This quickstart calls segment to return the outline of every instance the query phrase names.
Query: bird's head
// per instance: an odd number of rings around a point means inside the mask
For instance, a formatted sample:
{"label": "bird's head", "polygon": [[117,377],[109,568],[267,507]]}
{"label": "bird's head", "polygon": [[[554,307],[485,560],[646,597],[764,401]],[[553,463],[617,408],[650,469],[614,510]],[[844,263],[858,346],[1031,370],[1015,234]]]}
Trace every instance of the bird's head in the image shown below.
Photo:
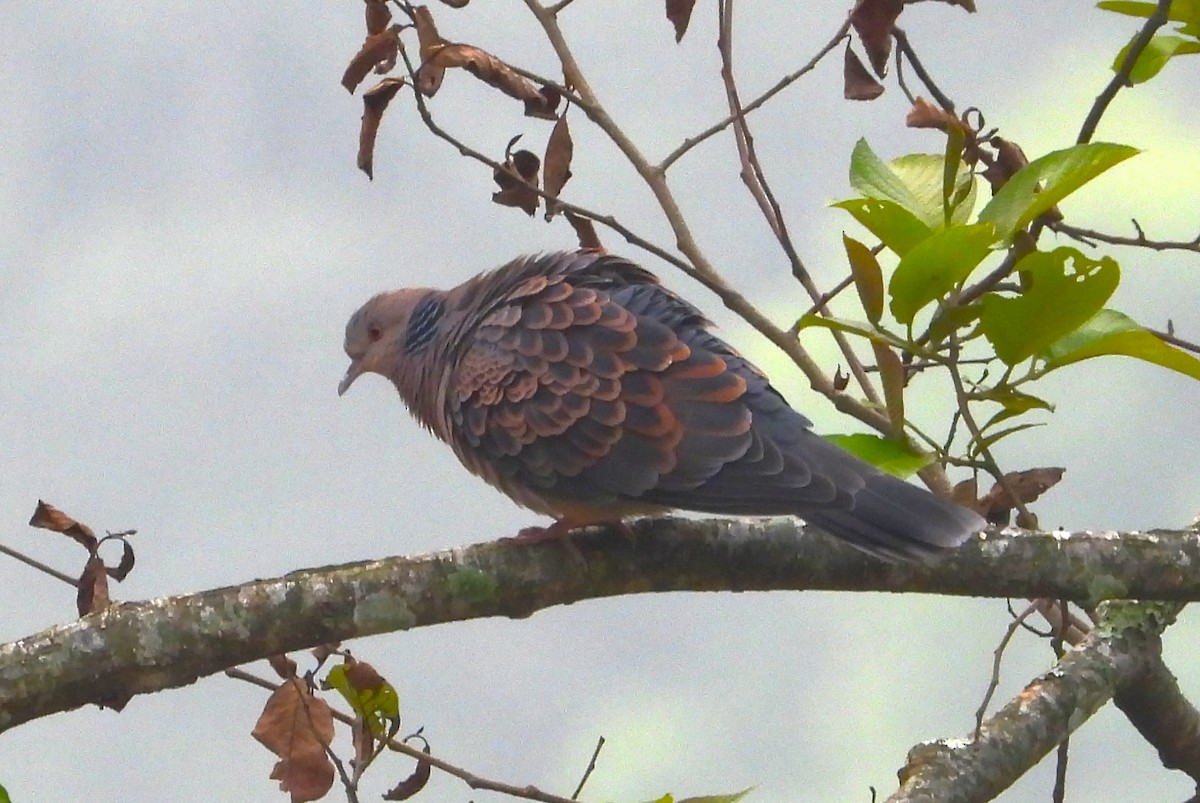
{"label": "bird's head", "polygon": [[346,328],[344,348],[351,362],[337,389],[341,396],[360,375],[371,372],[385,376],[393,382],[409,402],[406,385],[416,380],[417,370],[427,355],[429,345],[436,335],[445,310],[445,297],[443,293],[426,288],[413,288],[381,293],[362,306],[350,319]]}

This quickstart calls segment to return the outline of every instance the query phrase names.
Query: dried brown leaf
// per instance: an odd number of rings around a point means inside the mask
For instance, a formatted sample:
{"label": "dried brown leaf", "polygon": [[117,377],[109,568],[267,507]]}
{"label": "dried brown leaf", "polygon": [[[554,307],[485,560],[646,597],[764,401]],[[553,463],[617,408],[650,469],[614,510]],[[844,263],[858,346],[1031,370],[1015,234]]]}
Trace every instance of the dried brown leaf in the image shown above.
{"label": "dried brown leaf", "polygon": [[293,803],[318,800],[330,791],[334,780],[335,770],[326,753],[326,748],[332,741],[334,729],[331,711],[324,701],[310,694],[301,680],[294,678],[288,680],[270,695],[252,732],[253,737],[280,758],[269,777],[279,781],[281,790],[289,793]]}
{"label": "dried brown leaf", "polygon": [[135,556],[132,546],[124,537],[112,536],[108,536],[100,542],[111,540],[119,540],[123,546],[122,556],[117,566],[110,568],[106,568],[107,575],[119,582],[123,581],[135,565]]}
{"label": "dried brown leaf", "polygon": [[436,25],[427,6],[421,5],[413,9],[414,21],[418,36],[420,56],[423,62],[416,72],[416,89],[426,96],[431,98],[440,87],[444,78],[445,69],[428,63],[430,57],[444,42],[437,30]]}
{"label": "dried brown leaf", "polygon": [[[418,760],[417,766],[412,773],[395,787],[384,794],[383,799],[387,801],[401,801],[409,799],[422,790],[428,781],[431,773],[431,764],[424,760]],[[424,754],[429,755],[431,751],[429,744],[426,742],[423,749]]]}
{"label": "dried brown leaf", "polygon": [[316,659],[318,668],[323,665],[326,660],[332,655],[337,654],[340,642],[320,645],[311,649],[310,654]]}
{"label": "dried brown leaf", "polygon": [[494,203],[521,208],[531,216],[536,212],[541,198],[533,188],[537,186],[540,160],[536,155],[527,150],[511,151],[511,146],[518,138],[514,138],[509,144],[507,161],[499,168],[495,170],[493,177],[500,190],[492,195]]}
{"label": "dried brown leaf", "polygon": [[908,128],[932,128],[945,131],[952,127],[965,131],[963,124],[956,116],[932,104],[923,97],[918,97],[906,116],[905,123]]}
{"label": "dried brown leaf", "polygon": [[[431,49],[426,58],[426,63],[443,69],[462,68],[480,80],[514,98],[526,102],[528,115],[540,116],[532,112],[540,112],[552,105],[549,98],[531,82],[519,75],[506,63],[482,49],[462,43],[446,43]],[[423,56],[427,52],[422,48]],[[558,104],[555,98],[553,105]]]}
{"label": "dried brown leaf", "polygon": [[835,370],[835,374],[832,380],[833,387],[838,393],[843,391],[848,387],[850,376],[843,372],[839,364]]}
{"label": "dried brown leaf", "polygon": [[285,654],[279,654],[267,657],[268,663],[280,678],[284,680],[288,680],[297,677],[297,665],[295,661]]}
{"label": "dried brown leaf", "polygon": [[667,19],[673,24],[675,31],[675,41],[679,43],[687,30],[696,0],[666,0],[665,9]]}
{"label": "dried brown leaf", "polygon": [[864,0],[854,10],[851,20],[876,75],[882,78],[885,74],[892,44],[892,27],[904,8],[904,0]]}
{"label": "dried brown leaf", "polygon": [[906,382],[906,372],[900,359],[887,344],[872,340],[871,343],[879,372],[889,419],[895,432],[902,432],[904,428],[904,389]]}
{"label": "dried brown leaf", "polygon": [[381,73],[385,73],[394,67],[398,56],[400,26],[393,26],[378,33],[368,35],[362,47],[346,68],[341,83],[352,94],[369,72],[373,69]]}
{"label": "dried brown leaf", "polygon": [[83,616],[106,607],[110,604],[110,599],[107,580],[108,576],[102,559],[93,554],[88,560],[77,584],[77,608],[79,615]]}
{"label": "dried brown leaf", "polygon": [[40,499],[28,525],[61,533],[66,535],[87,548],[90,553],[94,553],[99,542],[91,528],[75,520],[52,505]]}
{"label": "dried brown leaf", "polygon": [[995,157],[983,172],[984,177],[989,183],[994,194],[1017,172],[1028,164],[1028,160],[1020,146],[1016,143],[1005,139],[999,136],[991,136],[985,143],[995,148]]}
{"label": "dried brown leaf", "polygon": [[979,503],[977,478],[973,477],[955,484],[951,494],[951,499],[961,505],[977,512],[981,512],[981,507]]}
{"label": "dried brown leaf", "polygon": [[[565,114],[556,121],[548,139],[544,159],[543,186],[546,193],[552,196],[557,196],[571,176],[570,167],[573,155],[573,144]],[[545,220],[551,220],[556,211],[556,201],[547,199],[546,205]]]}
{"label": "dried brown leaf", "polygon": [[[1015,472],[1011,472],[1004,475],[1005,482],[1020,502],[1027,505],[1035,501],[1044,493],[1059,482],[1065,474],[1065,467],[1044,467]],[[980,501],[981,511],[990,523],[1007,524],[1016,503],[1000,483],[996,483],[988,493]]]}
{"label": "dried brown leaf", "polygon": [[587,218],[583,218],[568,210],[563,213],[575,231],[579,244],[579,250],[587,252],[601,254],[607,253],[606,249],[602,246],[592,221]]}
{"label": "dried brown leaf", "polygon": [[884,93],[884,86],[875,79],[866,68],[848,43],[845,50],[843,75],[844,81],[844,97],[849,100],[872,100]]}
{"label": "dried brown leaf", "polygon": [[392,16],[386,0],[365,0],[365,15],[366,29],[368,36],[383,32],[391,21]]}
{"label": "dried brown leaf", "polygon": [[563,95],[554,86],[542,86],[538,91],[538,95],[524,99],[524,116],[550,120],[557,120],[556,110]]}
{"label": "dried brown leaf", "polygon": [[396,78],[386,78],[365,92],[363,96],[364,108],[360,128],[359,147],[357,157],[357,166],[373,181],[373,156],[376,139],[382,116],[389,103],[406,83],[404,79]]}

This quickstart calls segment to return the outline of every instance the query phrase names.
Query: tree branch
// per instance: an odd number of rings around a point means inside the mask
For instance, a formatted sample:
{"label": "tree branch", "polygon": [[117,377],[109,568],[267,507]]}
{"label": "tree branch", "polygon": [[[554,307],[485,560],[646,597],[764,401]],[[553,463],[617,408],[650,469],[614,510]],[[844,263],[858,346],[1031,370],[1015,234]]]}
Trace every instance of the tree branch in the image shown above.
{"label": "tree branch", "polygon": [[1111,534],[1023,533],[986,535],[929,564],[889,564],[859,552],[791,518],[699,520],[660,518],[632,522],[636,539],[617,538],[603,528],[571,536],[577,551],[556,542],[523,546],[490,542],[433,553],[294,572],[279,578],[181,596],[111,606],[105,610],[0,647],[0,731],[52,713],[189,684],[199,678],[250,661],[319,644],[454,621],[494,616],[525,617],[540,609],[586,599],[654,591],[863,590],[1003,597],[1047,597],[1090,602],[1103,597],[1200,600],[1200,533],[1193,531]]}
{"label": "tree branch", "polygon": [[1002,792],[1122,689],[1137,681],[1156,660],[1161,649],[1160,636],[1181,606],[1171,603],[1144,604],[1120,602],[1104,604],[1101,625],[1076,649],[1069,651],[1053,669],[1035,680],[981,727],[978,737],[919,744],[909,754],[906,766],[900,770],[901,788],[887,800],[891,803],[952,800],[990,800]]}

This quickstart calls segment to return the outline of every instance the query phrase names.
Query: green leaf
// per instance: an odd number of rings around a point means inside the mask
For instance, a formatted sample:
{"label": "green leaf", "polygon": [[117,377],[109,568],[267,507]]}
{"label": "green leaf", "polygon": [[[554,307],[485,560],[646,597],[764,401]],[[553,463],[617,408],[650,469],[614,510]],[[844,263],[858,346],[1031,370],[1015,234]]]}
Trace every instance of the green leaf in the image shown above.
{"label": "green leaf", "polygon": [[884,295],[884,290],[881,268],[875,256],[864,244],[843,234],[844,247],[847,253],[853,279],[863,308],[871,324],[877,324],[882,316]]}
{"label": "green leaf", "polygon": [[749,794],[756,787],[750,787],[739,792],[726,794],[721,794],[687,798],[679,801],[678,803],[737,803]]}
{"label": "green leaf", "polygon": [[1168,344],[1121,313],[1106,308],[1078,329],[1050,346],[1041,355],[1046,361],[1046,370],[1052,370],[1090,358],[1109,355],[1120,355],[1132,357],[1167,368],[1200,381],[1200,359]]}
{"label": "green leaf", "polygon": [[1008,297],[990,292],[981,299],[980,326],[985,336],[992,344],[1001,360],[1010,365],[1015,365],[1041,351],[1085,323],[1100,310],[1119,284],[1120,272],[1117,263],[1109,256],[1094,261],[1072,247],[1061,247],[1051,252],[1034,251],[1022,258],[1014,268],[1021,273],[1026,286],[1019,296]]}
{"label": "green leaf", "polygon": [[839,434],[825,435],[825,439],[884,471],[903,479],[936,460],[934,453],[916,453],[895,441],[871,434],[858,433],[856,434]]}
{"label": "green leaf", "polygon": [[[885,164],[872,150],[864,139],[859,139],[851,156],[850,185],[867,198],[892,202],[912,213],[932,230],[944,227],[945,219],[943,202],[945,181],[946,160],[943,155],[929,154],[908,154]],[[971,191],[961,204],[955,207],[952,222],[965,224],[974,208],[974,180],[968,168],[959,162],[957,166],[958,183],[970,182]]]}
{"label": "green leaf", "polygon": [[352,669],[352,663],[343,663],[331,667],[325,679],[327,685],[336,689],[356,713],[362,716],[374,735],[379,736],[387,734],[387,722],[398,722],[400,718],[398,694],[393,686],[375,675],[379,682],[376,686],[369,688],[357,688],[348,674]]}
{"label": "green leaf", "polygon": [[900,323],[911,324],[917,312],[936,299],[943,297],[959,285],[990,252],[995,238],[993,227],[988,222],[969,226],[956,226],[936,232],[915,246],[902,257],[889,283],[890,309]]}
{"label": "green leaf", "polygon": [[902,348],[906,347],[907,341],[886,330],[866,322],[824,316],[817,313],[809,313],[800,319],[798,323],[798,330],[809,328],[821,328],[853,334],[867,339],[874,342],[883,342]]}
{"label": "green leaf", "polygon": [[1044,409],[1052,412],[1055,408],[1050,403],[1038,397],[1017,390],[1011,387],[996,387],[972,394],[973,399],[998,403],[1007,411],[1011,411],[1017,414],[1023,413],[1033,409]]}
{"label": "green leaf", "polygon": [[834,203],[833,206],[848,211],[857,221],[878,238],[887,247],[901,257],[931,234],[932,230],[913,213],[893,201],[870,198],[857,198]]}
{"label": "green leaf", "polygon": [[1129,146],[1106,143],[1088,143],[1049,153],[1025,166],[1008,180],[979,214],[979,221],[994,223],[998,239],[1008,242],[1016,231],[1021,230],[1036,218],[1076,190],[1117,164],[1137,154],[1138,150]]}
{"label": "green leaf", "polygon": [[[1152,2],[1136,2],[1132,0],[1105,0],[1097,4],[1097,8],[1135,17],[1151,17],[1157,9],[1157,4]],[[1175,22],[1192,23],[1200,22],[1200,0],[1173,0],[1168,12],[1168,19]]]}
{"label": "green leaf", "polygon": [[[1155,35],[1139,55],[1129,75],[1130,83],[1134,85],[1141,84],[1157,75],[1173,56],[1200,53],[1200,43],[1194,39],[1171,35]],[[1119,71],[1132,44],[1132,39],[1118,54],[1112,66],[1114,72]]]}
{"label": "green leaf", "polygon": [[5,788],[0,784],[0,803],[11,803],[11,799]]}

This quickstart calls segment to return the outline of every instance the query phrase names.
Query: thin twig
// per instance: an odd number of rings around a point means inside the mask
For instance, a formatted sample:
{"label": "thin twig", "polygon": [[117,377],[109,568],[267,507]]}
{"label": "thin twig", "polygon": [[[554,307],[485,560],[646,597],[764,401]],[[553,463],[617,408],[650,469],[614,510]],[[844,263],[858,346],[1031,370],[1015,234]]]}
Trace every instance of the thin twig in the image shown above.
{"label": "thin twig", "polygon": [[[821,300],[823,295],[803,263],[792,241],[780,206],[769,184],[757,153],[741,102],[733,72],[733,0],[721,0],[718,5],[719,26],[718,47],[721,59],[721,76],[730,110],[735,117],[733,129],[741,166],[740,175],[792,266],[792,271],[813,301],[817,311],[824,315],[830,314],[828,308]],[[843,332],[833,330],[832,334],[849,368],[870,404],[879,406],[882,402],[874,385]]]}
{"label": "thin twig", "polygon": [[[428,764],[460,779],[473,789],[480,789],[497,792],[515,797],[547,803],[574,803],[574,800],[543,792],[532,786],[519,787],[479,776],[396,739],[392,738],[385,741],[387,746],[391,749]],[[236,667],[225,670],[226,675],[234,679],[241,680],[271,691],[276,690],[280,685]],[[356,719],[331,707],[331,712],[334,719],[348,725],[353,725]]]}
{"label": "thin twig", "polygon": [[[849,33],[853,16],[864,0],[857,0],[844,22],[826,44],[804,65],[794,72],[784,76],[776,84],[742,108],[741,116],[747,115],[763,105],[781,91],[814,69],[824,57],[836,47]],[[732,114],[696,135],[686,139],[657,165],[657,169],[665,173],[671,165],[698,144],[719,133],[729,126],[738,118]]]}
{"label": "thin twig", "polygon": [[976,725],[973,738],[979,739],[987,709],[999,685],[1002,660],[1005,651],[1012,638],[1020,628],[1025,619],[1038,610],[1034,605],[1030,604],[1019,615],[1015,615],[1010,622],[1003,637],[993,652],[993,663],[992,672],[989,683],[982,700],[975,714]]}
{"label": "thin twig", "polygon": [[605,738],[600,736],[583,775],[572,795],[571,800],[578,800],[583,788],[596,766],[596,762],[599,754],[605,743]]}
{"label": "thin twig", "polygon": [[1110,81],[1096,98],[1082,126],[1076,141],[1078,145],[1090,142],[1103,115],[1118,92],[1125,86],[1130,86],[1130,75],[1140,56],[1160,28],[1168,22],[1170,8],[1172,0],[1158,0],[1155,11],[1148,17],[1141,30],[1132,40],[1123,60]]}
{"label": "thin twig", "polygon": [[0,544],[0,553],[7,555],[46,574],[74,587],[78,587],[78,581],[75,579],[43,563],[7,546]]}
{"label": "thin twig", "polygon": [[1063,222],[1054,223],[1049,227],[1054,231],[1093,246],[1096,241],[1117,245],[1140,247],[1157,251],[1180,250],[1200,253],[1200,235],[1189,241],[1161,241],[1147,239],[1135,219],[1134,224],[1138,234],[1133,237],[1109,234],[1090,229],[1070,225]]}
{"label": "thin twig", "polygon": [[893,26],[892,35],[897,47],[898,53],[903,53],[905,57],[912,66],[915,73],[930,93],[943,109],[951,114],[955,113],[955,104],[937,85],[920,60],[912,46],[904,30],[897,26]]}

